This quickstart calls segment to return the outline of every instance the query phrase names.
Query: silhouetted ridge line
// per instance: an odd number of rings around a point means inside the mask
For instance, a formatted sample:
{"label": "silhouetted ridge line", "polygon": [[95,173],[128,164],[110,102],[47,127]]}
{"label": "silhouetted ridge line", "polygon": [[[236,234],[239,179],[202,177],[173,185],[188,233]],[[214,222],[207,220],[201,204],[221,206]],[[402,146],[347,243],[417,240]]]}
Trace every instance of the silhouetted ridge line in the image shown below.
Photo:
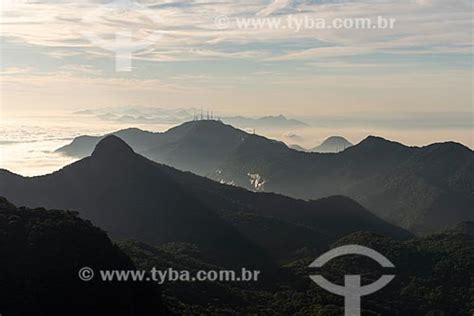
{"label": "silhouetted ridge line", "polygon": [[104,138],[96,145],[95,149],[92,154],[93,159],[94,158],[108,157],[112,158],[116,157],[133,155],[134,153],[133,149],[124,141],[118,137],[113,135],[109,135]]}

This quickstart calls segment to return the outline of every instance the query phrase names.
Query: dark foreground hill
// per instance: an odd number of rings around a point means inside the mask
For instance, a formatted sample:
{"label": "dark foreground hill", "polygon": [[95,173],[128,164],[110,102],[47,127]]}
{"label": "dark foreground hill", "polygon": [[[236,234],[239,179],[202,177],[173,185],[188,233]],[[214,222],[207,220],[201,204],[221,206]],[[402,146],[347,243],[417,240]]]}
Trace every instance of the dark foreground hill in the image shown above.
{"label": "dark foreground hill", "polygon": [[[138,152],[155,161],[167,164],[181,170],[190,171],[223,182],[258,191],[274,192],[302,199],[314,199],[335,195],[344,195],[354,199],[379,217],[417,233],[427,233],[444,229],[462,221],[474,220],[474,152],[463,145],[451,142],[434,144],[424,147],[409,147],[377,137],[372,136],[340,153],[307,153],[290,149],[283,143],[247,133],[216,121],[194,121],[183,124],[164,133],[151,133],[133,129],[113,133],[125,139]],[[58,150],[62,153],[81,156],[88,156],[102,137],[83,137],[75,140],[71,144]]]}
{"label": "dark foreground hill", "polygon": [[291,261],[281,266],[273,277],[253,282],[165,282],[162,286],[164,303],[154,283],[144,283],[79,281],[77,272],[83,265],[96,269],[150,270],[154,267],[163,271],[171,267],[177,271],[218,271],[226,268],[209,262],[195,246],[184,243],[170,243],[154,246],[135,241],[124,241],[119,244],[121,250],[112,244],[103,231],[80,219],[72,212],[38,209],[17,208],[0,197],[0,295],[0,313],[11,315],[167,315],[169,309],[177,314],[187,314],[339,315],[343,313],[343,298],[322,290],[309,279],[309,275],[320,273],[333,282],[340,283],[345,274],[361,274],[364,284],[370,283],[384,273],[396,274],[395,278],[388,286],[376,293],[362,298],[363,315],[471,315],[474,311],[474,223],[464,223],[455,229],[431,236],[404,241],[394,240],[374,233],[358,232],[344,237],[334,243],[332,247],[351,244],[365,245],[380,252],[395,264],[395,269],[385,271],[362,257],[349,257],[332,260],[319,272],[307,267],[316,257],[303,251]]}
{"label": "dark foreground hill", "polygon": [[99,143],[92,155],[50,175],[26,178],[4,171],[0,171],[0,192],[16,203],[22,205],[77,210],[81,215],[112,234],[116,238],[134,239],[156,245],[172,242],[194,243],[216,263],[227,265],[260,265],[277,260],[286,260],[293,257],[298,250],[306,248],[316,252],[325,249],[330,242],[348,233],[363,230],[378,232],[396,238],[407,238],[411,235],[404,230],[380,220],[354,201],[344,197],[333,197],[318,201],[307,202],[269,193],[256,193],[232,186],[217,183],[211,180],[155,163],[135,153],[126,143],[114,136],[109,136]]}
{"label": "dark foreground hill", "polygon": [[[346,236],[334,243],[332,247],[354,244],[367,246],[381,253],[395,265],[395,269],[384,269],[370,259],[357,256],[347,256],[334,259],[320,270],[307,267],[316,257],[303,252],[295,259],[280,267],[277,274],[269,280],[263,280],[257,283],[208,282],[198,283],[167,283],[162,286],[165,299],[172,310],[178,314],[247,314],[270,315],[344,315],[343,298],[325,291],[310,280],[308,276],[321,273],[332,282],[344,285],[344,276],[348,274],[362,275],[363,284],[370,284],[384,274],[394,274],[395,278],[388,286],[373,294],[362,297],[362,315],[386,315],[390,316],[409,315],[445,315],[456,316],[473,315],[474,308],[474,223],[465,223],[455,229],[422,238],[417,238],[406,241],[398,241],[374,233],[360,232]],[[182,244],[173,244],[157,247],[135,242],[123,242],[119,245],[134,261],[140,268],[147,269],[154,266],[164,269],[170,266],[191,271],[217,268],[202,260],[198,251],[190,245]],[[209,303],[209,296],[214,299]]]}
{"label": "dark foreground hill", "polygon": [[130,270],[136,268],[127,256],[117,247],[111,243],[104,231],[77,217],[77,213],[54,210],[17,208],[0,196],[0,314],[17,316],[24,315],[57,316],[70,315],[147,315],[168,314],[162,303],[157,287],[146,284],[123,282],[111,282],[107,283],[95,280],[84,282],[79,279],[78,272],[82,267],[90,267],[97,271],[101,269],[119,269]]}

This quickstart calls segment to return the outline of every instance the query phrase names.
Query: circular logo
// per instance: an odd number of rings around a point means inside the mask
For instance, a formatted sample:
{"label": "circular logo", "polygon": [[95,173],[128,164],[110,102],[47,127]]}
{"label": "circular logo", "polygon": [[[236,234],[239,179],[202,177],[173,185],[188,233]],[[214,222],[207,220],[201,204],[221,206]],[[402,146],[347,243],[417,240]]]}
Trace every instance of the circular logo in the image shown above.
{"label": "circular logo", "polygon": [[[321,287],[326,290],[337,295],[344,296],[345,310],[345,315],[352,316],[361,316],[361,297],[371,294],[383,288],[395,278],[395,275],[384,275],[370,285],[361,286],[361,275],[345,275],[345,285],[342,286],[332,283],[321,275],[311,275],[310,278]],[[313,268],[320,268],[329,261],[340,256],[349,255],[360,255],[368,257],[379,263],[382,267],[391,268],[396,267],[386,257],[372,249],[363,246],[355,245],[346,245],[330,250],[319,257],[308,267]]]}
{"label": "circular logo", "polygon": [[79,270],[78,275],[81,280],[87,282],[87,281],[91,281],[94,277],[94,271],[89,267],[83,267],[83,268]]}

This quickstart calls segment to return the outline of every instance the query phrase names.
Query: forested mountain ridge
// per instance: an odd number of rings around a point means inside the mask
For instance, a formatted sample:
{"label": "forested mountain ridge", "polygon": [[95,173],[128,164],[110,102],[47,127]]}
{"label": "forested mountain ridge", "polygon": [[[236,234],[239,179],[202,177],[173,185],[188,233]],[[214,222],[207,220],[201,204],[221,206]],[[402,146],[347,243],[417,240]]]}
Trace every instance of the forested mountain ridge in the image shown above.
{"label": "forested mountain ridge", "polygon": [[[116,238],[135,239],[153,244],[161,244],[169,242],[184,242],[196,244],[212,259],[226,261],[218,264],[265,264],[274,260],[285,260],[293,257],[299,249],[306,248],[316,251],[327,248],[328,243],[350,232],[365,230],[378,232],[397,238],[409,238],[411,234],[406,231],[377,218],[357,203],[345,197],[332,197],[321,201],[309,202],[268,193],[257,193],[233,186],[221,184],[206,178],[174,169],[151,161],[135,153],[127,144],[117,137],[109,136],[99,143],[92,155],[49,175],[30,178],[19,177],[6,172],[0,173],[0,192],[17,204],[31,206],[43,205],[47,207],[77,210],[81,215],[112,234]],[[261,258],[261,263],[250,258]]]}
{"label": "forested mountain ridge", "polygon": [[[474,219],[474,153],[469,148],[453,142],[439,143],[423,147],[410,147],[378,137],[371,136],[339,153],[307,153],[290,149],[283,143],[257,135],[253,135],[216,121],[192,121],[176,127],[164,133],[148,133],[135,130],[117,132],[129,140],[132,147],[152,160],[170,165],[181,170],[193,172],[221,182],[243,187],[251,190],[280,193],[288,196],[310,200],[335,195],[344,195],[352,198],[381,218],[419,233],[427,233],[444,229],[459,222]],[[94,146],[101,138],[97,137],[87,141],[87,146],[80,145],[80,138],[58,151],[68,154],[79,152],[85,154],[92,152]]]}

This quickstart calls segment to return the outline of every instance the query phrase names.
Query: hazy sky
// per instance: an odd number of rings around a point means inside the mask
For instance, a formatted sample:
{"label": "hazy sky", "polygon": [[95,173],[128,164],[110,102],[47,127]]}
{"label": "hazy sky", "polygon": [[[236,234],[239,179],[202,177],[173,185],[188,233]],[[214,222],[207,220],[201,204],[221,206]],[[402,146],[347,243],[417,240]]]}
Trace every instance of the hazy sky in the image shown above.
{"label": "hazy sky", "polygon": [[[119,13],[105,1],[67,0],[2,0],[1,33],[1,85],[3,115],[126,105],[133,104],[166,107],[181,107],[206,106],[220,111],[255,115],[278,114],[314,117],[359,117],[390,122],[390,118],[406,118],[441,125],[445,128],[472,130],[473,117],[472,0],[339,1],[335,0],[248,0],[243,1],[211,0],[142,0],[140,10],[125,10]],[[237,25],[238,19],[251,18],[305,19],[370,18],[375,21],[378,16],[397,19],[393,29],[302,29],[297,31],[288,27],[244,29]],[[133,54],[132,72],[116,72],[114,52],[100,47],[89,34],[108,42],[115,40],[118,32],[129,32],[137,39],[154,37],[143,49]],[[230,23],[224,27],[215,24],[222,18]]]}

